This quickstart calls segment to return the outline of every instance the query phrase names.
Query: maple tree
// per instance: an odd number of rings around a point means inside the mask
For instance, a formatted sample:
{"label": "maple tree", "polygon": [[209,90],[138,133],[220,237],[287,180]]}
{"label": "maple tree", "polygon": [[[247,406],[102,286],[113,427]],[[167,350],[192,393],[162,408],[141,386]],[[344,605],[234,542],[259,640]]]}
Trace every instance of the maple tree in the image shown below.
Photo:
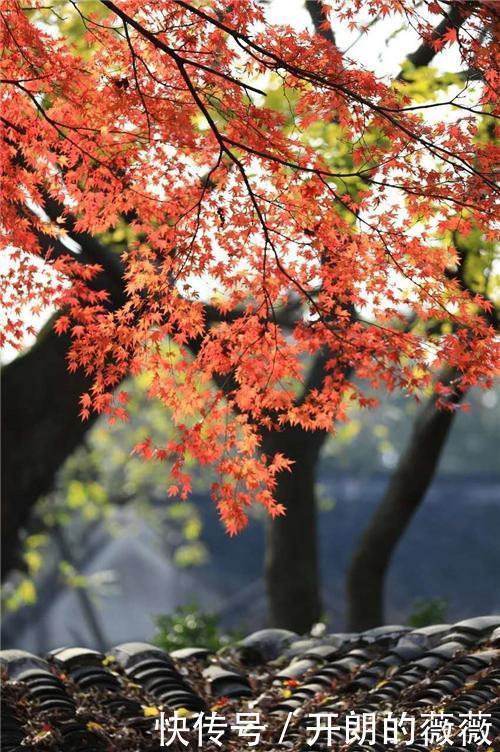
{"label": "maple tree", "polygon": [[[249,2],[193,4],[180,0],[100,2],[104,12],[89,13],[84,3],[71,2],[87,31],[83,45],[49,32],[31,17],[41,2],[27,8],[12,0],[2,7],[4,54],[2,58],[3,196],[2,239],[10,258],[2,292],[9,318],[2,335],[4,344],[20,346],[26,327],[26,307],[35,313],[49,305],[63,311],[55,323],[58,334],[70,334],[69,371],[82,369],[90,383],[80,399],[82,420],[103,412],[112,420],[126,419],[127,393],[116,388],[128,374],[150,373],[149,396],[160,400],[172,415],[177,437],[160,446],[145,440],[135,450],[145,458],[174,458],[170,493],[186,498],[191,490],[186,458],[216,467],[219,477],[211,493],[230,534],[245,526],[249,504],[260,503],[274,517],[284,514],[284,504],[276,496],[277,482],[301,457],[278,449],[276,437],[289,431],[316,438],[318,452],[325,433],[345,418],[348,402],[374,405],[367,388],[403,389],[415,395],[432,388],[441,409],[453,411],[470,385],[490,386],[499,363],[492,306],[484,292],[464,283],[459,238],[475,232],[485,244],[495,239],[495,141],[480,134],[495,118],[496,47],[480,35],[495,22],[493,4],[451,4],[460,21],[437,34],[416,2],[330,2],[330,17],[356,26],[361,12],[399,15],[416,29],[430,53],[456,42],[465,67],[481,74],[482,84],[476,105],[457,96],[423,104],[414,101],[403,79],[390,83],[361,68],[336,48],[322,17],[317,37],[268,24],[261,8]],[[105,249],[103,235],[125,226],[126,246],[119,258]],[[424,11],[439,20],[447,17],[448,3],[428,2]],[[428,109],[438,107],[455,112],[454,118],[428,119]],[[273,107],[272,91],[281,90],[288,107]]]}

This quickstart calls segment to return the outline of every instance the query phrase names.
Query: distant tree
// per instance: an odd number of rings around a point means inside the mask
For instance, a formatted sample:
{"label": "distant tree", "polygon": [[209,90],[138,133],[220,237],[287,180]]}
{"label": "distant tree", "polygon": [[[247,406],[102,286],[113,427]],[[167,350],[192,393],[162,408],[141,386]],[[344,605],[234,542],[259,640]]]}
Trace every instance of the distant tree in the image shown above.
{"label": "distant tree", "polygon": [[[11,257],[3,291],[8,320],[2,336],[5,344],[20,344],[27,310],[57,306],[56,329],[3,371],[6,428],[5,571],[14,563],[18,533],[38,495],[49,487],[56,469],[85,432],[75,419],[77,397],[84,421],[104,412],[111,420],[126,419],[127,393],[115,389],[127,374],[151,373],[150,397],[160,399],[172,416],[177,436],[161,445],[145,439],[135,449],[143,458],[173,459],[171,493],[186,499],[191,487],[185,459],[213,466],[219,474],[211,493],[230,534],[244,527],[250,503],[262,504],[274,519],[268,533],[268,579],[273,621],[302,631],[320,616],[314,488],[317,459],[326,436],[346,415],[346,402],[374,405],[362,386],[433,392],[432,407],[452,413],[470,385],[490,386],[498,361],[489,297],[463,280],[456,236],[477,233],[485,245],[493,238],[496,144],[480,135],[484,120],[493,122],[495,51],[490,32],[495,14],[493,4],[455,3],[374,0],[332,3],[331,23],[359,24],[360,12],[395,14],[416,29],[423,42],[394,86],[359,67],[338,51],[321,5],[307,3],[320,33],[314,37],[267,24],[261,8],[246,1],[197,5],[177,0],[110,2],[68,4],[85,28],[84,42],[47,32],[51,3],[30,10],[10,0],[1,12],[6,53],[3,59],[3,241]],[[461,75],[442,84],[442,98],[432,103],[414,97],[410,83],[413,67],[427,64],[444,45],[457,43],[466,70],[482,81],[477,104],[446,91]],[[460,115],[436,121],[426,116],[436,106]],[[105,240],[112,231],[122,232],[121,255]],[[62,354],[66,353],[71,377],[62,374]]]}

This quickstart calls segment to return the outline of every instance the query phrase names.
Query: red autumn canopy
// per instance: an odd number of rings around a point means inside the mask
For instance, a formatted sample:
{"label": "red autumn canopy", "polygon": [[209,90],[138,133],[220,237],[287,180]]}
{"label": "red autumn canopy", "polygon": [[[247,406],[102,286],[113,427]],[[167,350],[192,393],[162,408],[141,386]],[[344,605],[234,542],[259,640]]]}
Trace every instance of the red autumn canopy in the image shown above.
{"label": "red autumn canopy", "polygon": [[[178,435],[160,447],[146,441],[136,449],[146,457],[174,458],[172,494],[187,495],[191,487],[184,466],[187,456],[215,467],[220,477],[211,490],[229,532],[240,530],[246,521],[245,508],[255,500],[275,515],[284,511],[273,499],[276,474],[290,465],[284,456],[264,457],[259,451],[262,431],[290,425],[329,430],[344,417],[348,400],[371,404],[361,385],[415,392],[429,386],[443,365],[457,375],[437,388],[444,399],[475,384],[490,385],[498,361],[489,301],[462,282],[460,255],[453,238],[473,232],[487,244],[494,238],[497,146],[492,135],[496,73],[493,3],[456,3],[461,23],[437,37],[427,16],[442,20],[450,3],[420,3],[409,0],[339,0],[331,3],[331,20],[357,25],[360,13],[400,15],[431,49],[457,44],[464,66],[481,83],[475,104],[446,93],[433,104],[415,102],[404,81],[381,80],[342,54],[328,38],[268,24],[261,8],[248,0],[191,3],[180,0],[102,0],[99,12],[89,12],[86,2],[70,2],[87,31],[79,43],[43,21],[42,3],[7,0],[2,7],[2,240],[10,259],[2,290],[8,317],[3,344],[19,345],[26,327],[27,308],[36,313],[48,304],[62,310],[56,330],[72,332],[69,370],[82,368],[92,376],[93,388],[80,399],[83,419],[93,410],[125,419],[127,394],[115,388],[128,374],[149,373],[149,393],[170,410]],[[323,378],[302,400],[297,397],[312,355],[325,353]],[[127,246],[121,257],[106,250],[104,236],[123,227]],[[103,271],[115,276],[119,295],[103,283]],[[275,107],[274,92],[280,92],[288,107]],[[427,116],[439,106],[442,118]]]}

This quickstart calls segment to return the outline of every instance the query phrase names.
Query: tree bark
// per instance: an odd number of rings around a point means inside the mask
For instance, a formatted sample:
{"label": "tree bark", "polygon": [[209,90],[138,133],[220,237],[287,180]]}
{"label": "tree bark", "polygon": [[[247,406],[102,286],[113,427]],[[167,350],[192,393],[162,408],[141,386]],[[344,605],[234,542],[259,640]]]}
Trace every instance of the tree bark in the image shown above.
{"label": "tree bark", "polygon": [[[67,355],[71,345],[70,334],[57,335],[52,328],[56,314],[40,331],[34,346],[1,369],[2,425],[2,579],[13,569],[24,566],[20,556],[20,535],[27,525],[37,499],[51,490],[57,472],[67,458],[80,443],[96,418],[95,412],[87,421],[81,421],[79,397],[91,387],[91,381],[80,368],[72,375],[67,369]],[[118,309],[126,300],[120,258],[89,234],[75,231],[75,218],[67,214],[65,228],[82,250],[78,258],[81,263],[98,263],[102,270],[88,283],[93,290],[106,290],[109,297],[104,306],[111,311]],[[64,207],[46,195],[43,209],[52,218],[62,215]],[[55,253],[68,253],[68,249],[39,232],[39,242],[42,250],[52,246]]]}
{"label": "tree bark", "polygon": [[1,375],[2,407],[2,577],[6,576],[10,570],[20,565],[20,533],[26,526],[37,499],[51,490],[55,474],[64,461],[80,443],[95,417],[83,422],[79,417],[79,396],[88,389],[89,382],[81,370],[70,375],[66,366],[66,355],[71,340],[67,335],[57,336],[52,329],[52,320],[44,327],[35,344],[29,351],[2,368]]}
{"label": "tree bark", "polygon": [[[436,54],[436,49],[432,43],[441,38],[451,29],[459,30],[472,10],[464,4],[460,6],[458,3],[453,5],[440,23],[434,29],[429,40],[423,43],[412,53],[407,56],[408,61],[412,63],[415,68],[427,66],[434,58]],[[404,80],[404,71],[401,71],[398,76],[398,80]]]}
{"label": "tree bark", "polygon": [[[416,422],[410,439],[400,458],[381,502],[360,540],[350,564],[347,581],[348,630],[358,631],[378,626],[384,622],[384,584],[391,558],[413,516],[423,502],[436,470],[456,413],[436,407],[436,396],[432,395]],[[458,393],[449,401],[457,404],[463,395]]]}
{"label": "tree bark", "polygon": [[320,450],[327,434],[321,432],[308,432],[296,427],[268,434],[264,437],[263,448],[266,453],[273,454],[278,451],[294,461],[292,471],[279,474],[276,499],[286,507],[286,516],[266,521],[266,540],[265,573],[271,625],[303,633],[309,630],[321,617],[320,577],[318,556],[317,515],[315,492],[316,471]]}

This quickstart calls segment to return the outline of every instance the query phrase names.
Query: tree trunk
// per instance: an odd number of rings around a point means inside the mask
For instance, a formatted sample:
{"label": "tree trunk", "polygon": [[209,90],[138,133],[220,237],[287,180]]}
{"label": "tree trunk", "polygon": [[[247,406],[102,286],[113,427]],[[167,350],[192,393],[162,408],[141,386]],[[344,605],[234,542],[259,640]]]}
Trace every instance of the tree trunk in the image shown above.
{"label": "tree trunk", "polygon": [[[94,412],[86,422],[80,419],[79,397],[90,389],[91,381],[81,368],[71,375],[67,368],[67,355],[71,345],[70,334],[57,335],[52,328],[56,314],[40,332],[32,348],[1,369],[2,420],[2,578],[6,577],[10,570],[23,565],[20,556],[20,534],[27,525],[33,508],[38,498],[51,490],[57,472],[65,460],[81,442],[97,417]],[[106,290],[109,295],[104,307],[112,312],[123,305],[126,299],[120,258],[89,234],[74,231],[75,219],[66,214],[65,208],[49,196],[45,196],[44,211],[53,219],[65,213],[68,232],[82,250],[78,258],[81,263],[97,263],[103,268],[88,284],[94,290]],[[68,248],[40,232],[39,239],[41,249],[54,248],[59,253],[68,253]]]}
{"label": "tree trunk", "polygon": [[79,444],[96,416],[84,422],[79,417],[79,396],[89,388],[89,382],[81,370],[72,375],[67,371],[66,356],[70,342],[69,335],[57,336],[52,329],[52,320],[44,327],[35,344],[29,351],[3,367],[1,372],[2,406],[2,577],[6,576],[10,570],[20,565],[20,533],[26,526],[37,499],[51,489],[55,474],[64,461]]}
{"label": "tree trunk", "polygon": [[[384,584],[391,558],[413,516],[423,501],[436,470],[456,412],[437,409],[434,395],[425,406],[415,425],[410,439],[398,462],[382,501],[361,538],[350,565],[347,582],[348,628],[355,632],[381,625],[384,621]],[[451,401],[457,403],[463,395],[457,395]]]}
{"label": "tree trunk", "polygon": [[279,475],[276,497],[286,508],[286,516],[266,521],[266,540],[265,573],[271,626],[290,629],[299,633],[307,632],[321,617],[321,602],[316,519],[315,478],[320,449],[327,435],[322,432],[307,432],[298,428],[287,428],[283,432],[267,434],[263,442],[264,451],[270,454],[279,451],[294,461],[292,472],[284,472]]}

